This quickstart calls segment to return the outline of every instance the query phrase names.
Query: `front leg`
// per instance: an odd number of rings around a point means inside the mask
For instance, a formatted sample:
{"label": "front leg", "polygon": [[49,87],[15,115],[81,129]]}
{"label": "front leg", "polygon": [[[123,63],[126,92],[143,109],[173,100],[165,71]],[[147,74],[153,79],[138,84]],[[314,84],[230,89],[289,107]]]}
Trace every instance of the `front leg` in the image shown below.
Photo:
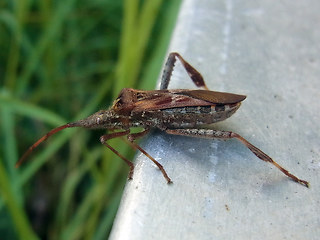
{"label": "front leg", "polygon": [[239,134],[228,131],[224,131],[208,129],[174,129],[170,130],[166,130],[166,132],[170,134],[187,136],[194,137],[214,139],[216,138],[223,139],[228,139],[235,138],[242,142],[247,148],[259,158],[264,161],[269,162],[275,166],[287,176],[292,179],[292,180],[301,184],[307,187],[309,187],[309,183],[307,181],[299,179],[281,166],[270,157],[262,151],[253,145],[245,139],[239,135]]}
{"label": "front leg", "polygon": [[130,168],[129,174],[128,175],[128,179],[132,179],[134,171],[134,167],[133,163],[128,160],[116,150],[107,143],[108,140],[115,138],[124,136],[129,134],[130,132],[130,130],[128,130],[121,132],[117,132],[106,134],[100,137],[100,142],[107,147],[114,153],[122,159]]}

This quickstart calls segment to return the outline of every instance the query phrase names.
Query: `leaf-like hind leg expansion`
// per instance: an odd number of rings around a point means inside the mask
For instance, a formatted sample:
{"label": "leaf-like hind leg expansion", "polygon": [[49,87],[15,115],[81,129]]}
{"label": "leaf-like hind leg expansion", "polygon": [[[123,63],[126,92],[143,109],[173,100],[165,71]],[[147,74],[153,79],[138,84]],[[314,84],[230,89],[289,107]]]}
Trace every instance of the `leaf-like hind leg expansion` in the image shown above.
{"label": "leaf-like hind leg expansion", "polygon": [[207,90],[209,90],[206,85],[202,76],[199,72],[186,61],[184,60],[180,54],[176,52],[173,52],[169,54],[169,55],[163,71],[160,88],[160,90],[167,89],[170,81],[176,59],[177,58],[180,60],[183,66],[194,83],[197,87],[202,87],[206,89]]}
{"label": "leaf-like hind leg expansion", "polygon": [[133,149],[138,150],[141,152],[157,165],[157,166],[162,173],[168,184],[172,183],[171,179],[168,176],[165,170],[161,164],[157,161],[149,154],[142,148],[137,144],[134,141],[135,139],[140,138],[144,136],[149,133],[150,130],[149,129],[145,129],[144,131],[136,133],[132,133],[127,135],[128,143]]}
{"label": "leaf-like hind leg expansion", "polygon": [[134,171],[134,164],[128,160],[116,150],[107,143],[108,140],[115,138],[124,136],[129,134],[130,132],[130,130],[125,130],[127,131],[120,132],[116,132],[104,135],[100,137],[100,142],[107,147],[114,153],[118,156],[125,162],[126,162],[130,169],[128,176],[128,179],[132,179]]}
{"label": "leaf-like hind leg expansion", "polygon": [[309,184],[306,180],[302,180],[292,174],[281,166],[270,157],[262,151],[253,145],[245,139],[239,135],[239,134],[228,131],[224,131],[208,129],[173,129],[171,130],[166,130],[166,132],[170,134],[187,136],[214,139],[214,138],[227,139],[235,138],[242,142],[247,148],[259,158],[264,161],[269,162],[275,166],[287,176],[292,179],[292,180],[301,184],[309,188]]}

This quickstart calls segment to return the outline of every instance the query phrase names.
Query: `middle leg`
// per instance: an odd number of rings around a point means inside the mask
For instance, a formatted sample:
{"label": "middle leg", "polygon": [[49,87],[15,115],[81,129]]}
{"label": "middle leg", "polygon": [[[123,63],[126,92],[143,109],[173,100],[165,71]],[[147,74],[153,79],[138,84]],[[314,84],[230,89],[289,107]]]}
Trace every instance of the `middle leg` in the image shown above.
{"label": "middle leg", "polygon": [[133,141],[144,136],[149,133],[150,130],[149,129],[145,129],[144,131],[136,133],[132,133],[127,135],[128,142],[127,142],[134,150],[138,150],[144,154],[146,156],[153,162],[155,163],[162,173],[168,184],[172,183],[171,179],[168,176],[165,170],[161,164],[157,161],[149,154],[142,148],[136,143]]}

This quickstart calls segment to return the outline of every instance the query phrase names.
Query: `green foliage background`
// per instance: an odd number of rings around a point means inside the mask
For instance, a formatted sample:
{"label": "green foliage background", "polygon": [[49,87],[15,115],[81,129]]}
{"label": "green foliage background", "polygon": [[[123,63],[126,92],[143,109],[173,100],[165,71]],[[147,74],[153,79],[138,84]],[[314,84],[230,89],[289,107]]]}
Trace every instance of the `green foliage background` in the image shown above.
{"label": "green foliage background", "polygon": [[[111,229],[129,169],[122,161],[99,143],[99,137],[104,131],[91,131],[76,129],[68,129],[59,133],[34,151],[25,164],[17,170],[14,166],[19,157],[31,144],[50,129],[74,120],[83,118],[101,109],[107,108],[123,87],[132,87],[142,89],[153,89],[161,68],[180,4],[180,0],[120,0],[25,0],[5,0],[0,2],[0,235],[2,239],[106,239]],[[122,142],[116,140],[110,143],[128,157],[134,156]]]}

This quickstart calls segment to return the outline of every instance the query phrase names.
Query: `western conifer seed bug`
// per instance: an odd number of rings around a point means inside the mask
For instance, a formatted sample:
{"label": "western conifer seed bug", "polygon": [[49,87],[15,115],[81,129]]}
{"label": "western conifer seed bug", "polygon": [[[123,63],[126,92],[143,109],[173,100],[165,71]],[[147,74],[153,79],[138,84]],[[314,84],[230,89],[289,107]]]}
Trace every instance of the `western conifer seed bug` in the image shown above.
{"label": "western conifer seed bug", "polygon": [[[235,138],[245,145],[252,153],[262,160],[272,164],[294,181],[303,185],[309,188],[309,183],[296,177],[273,160],[266,154],[238,134],[233,132],[216,130],[205,128],[205,125],[210,124],[224,120],[234,114],[247,96],[228,93],[211,91],[208,89],[200,73],[186,61],[177,53],[173,52],[169,56],[165,65],[161,83],[160,90],[145,91],[128,88],[123,89],[111,107],[107,110],[102,110],[97,112],[85,119],[65,124],[50,131],[31,146],[17,162],[16,167],[20,166],[26,158],[40,143],[44,141],[52,135],[66,128],[80,127],[92,129],[107,129],[112,132],[100,137],[100,142],[107,147],[124,161],[125,161],[130,168],[128,178],[132,179],[134,168],[133,164],[107,143],[109,139],[120,137],[127,136],[128,144],[133,148],[139,150],[156,164],[169,184],[171,181],[162,165],[158,162],[137,144],[133,141],[144,136],[149,132],[151,128],[156,128],[170,134],[212,139],[223,139],[225,140]],[[175,62],[177,57],[196,86],[205,90],[198,90],[176,89],[168,90],[168,86],[170,81]],[[130,133],[130,128],[134,127],[142,127],[143,131],[136,133]]]}

